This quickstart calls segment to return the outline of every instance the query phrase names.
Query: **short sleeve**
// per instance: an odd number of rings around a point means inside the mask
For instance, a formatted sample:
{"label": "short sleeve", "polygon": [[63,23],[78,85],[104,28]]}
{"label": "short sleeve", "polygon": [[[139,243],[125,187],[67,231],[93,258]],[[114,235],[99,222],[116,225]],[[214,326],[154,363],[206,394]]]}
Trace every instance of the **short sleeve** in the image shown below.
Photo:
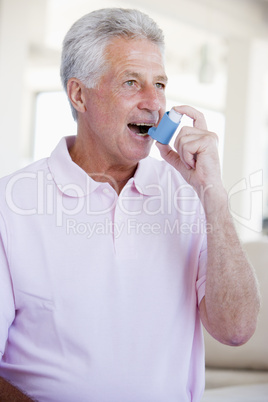
{"label": "short sleeve", "polygon": [[4,352],[6,343],[8,336],[8,332],[9,328],[13,321],[15,316],[15,308],[13,292],[12,284],[7,256],[7,251],[6,232],[4,222],[0,214],[0,361]]}

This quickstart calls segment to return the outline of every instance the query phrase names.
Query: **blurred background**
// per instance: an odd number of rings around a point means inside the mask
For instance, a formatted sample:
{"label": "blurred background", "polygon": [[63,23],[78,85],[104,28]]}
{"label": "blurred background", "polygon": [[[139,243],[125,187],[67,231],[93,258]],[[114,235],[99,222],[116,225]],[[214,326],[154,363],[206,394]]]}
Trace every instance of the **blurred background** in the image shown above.
{"label": "blurred background", "polygon": [[[61,45],[65,34],[75,20],[92,10],[105,7],[137,8],[153,17],[164,31],[166,39],[166,70],[170,80],[167,89],[168,107],[181,104],[189,104],[204,112],[210,130],[219,134],[219,149],[221,160],[223,181],[229,194],[230,208],[242,240],[254,240],[267,231],[268,204],[268,0],[120,0],[0,0],[0,173],[1,177],[38,159],[49,155],[62,136],[76,134],[76,127],[71,115],[67,99],[62,89],[59,72]],[[152,156],[160,157],[155,146],[152,150]]]}

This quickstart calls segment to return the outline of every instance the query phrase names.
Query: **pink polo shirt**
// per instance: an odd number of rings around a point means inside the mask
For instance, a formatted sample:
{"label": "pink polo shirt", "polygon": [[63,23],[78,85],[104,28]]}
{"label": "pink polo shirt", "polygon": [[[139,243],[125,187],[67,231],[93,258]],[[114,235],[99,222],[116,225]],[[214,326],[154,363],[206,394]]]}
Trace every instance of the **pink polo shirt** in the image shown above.
{"label": "pink polo shirt", "polygon": [[206,249],[206,234],[205,217],[197,196],[174,169],[164,162],[148,158],[141,161],[134,177],[130,179],[119,196],[108,183],[99,183],[91,179],[69,156],[68,149],[75,137],[68,137],[61,141],[49,158],[39,161],[0,181],[0,374],[40,402],[177,402],[200,401],[204,386],[204,359],[203,342],[198,305],[205,293]]}

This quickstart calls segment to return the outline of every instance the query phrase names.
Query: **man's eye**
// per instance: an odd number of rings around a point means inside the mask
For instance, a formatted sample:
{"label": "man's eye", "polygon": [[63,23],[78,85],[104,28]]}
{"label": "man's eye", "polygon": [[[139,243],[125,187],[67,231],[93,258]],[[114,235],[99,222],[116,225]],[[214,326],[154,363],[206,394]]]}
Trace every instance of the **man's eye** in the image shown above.
{"label": "man's eye", "polygon": [[134,80],[129,80],[125,83],[129,86],[134,86],[135,82]]}
{"label": "man's eye", "polygon": [[165,85],[162,83],[157,83],[155,84],[158,89],[165,89]]}

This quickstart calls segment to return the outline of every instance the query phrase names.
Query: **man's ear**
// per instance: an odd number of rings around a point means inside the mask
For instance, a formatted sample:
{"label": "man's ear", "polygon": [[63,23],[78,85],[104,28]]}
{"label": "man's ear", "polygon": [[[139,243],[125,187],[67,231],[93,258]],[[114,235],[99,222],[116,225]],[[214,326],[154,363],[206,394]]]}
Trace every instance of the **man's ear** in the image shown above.
{"label": "man's ear", "polygon": [[86,107],[85,100],[84,91],[86,90],[85,86],[81,83],[81,81],[75,78],[71,78],[68,80],[67,87],[67,93],[70,100],[73,106],[78,112],[83,113],[86,111]]}

